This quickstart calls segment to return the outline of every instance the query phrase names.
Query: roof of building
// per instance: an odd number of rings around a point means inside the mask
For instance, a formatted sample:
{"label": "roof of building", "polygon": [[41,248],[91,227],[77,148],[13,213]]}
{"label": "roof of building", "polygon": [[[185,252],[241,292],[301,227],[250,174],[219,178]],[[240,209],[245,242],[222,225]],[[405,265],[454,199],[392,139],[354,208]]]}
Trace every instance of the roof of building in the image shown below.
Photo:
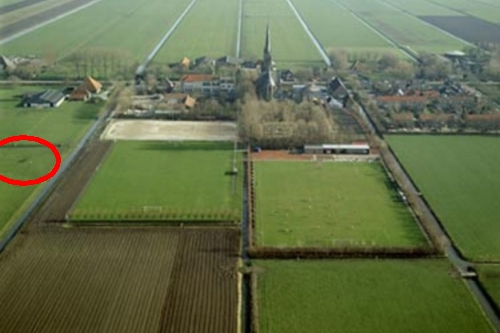
{"label": "roof of building", "polygon": [[358,149],[363,150],[370,149],[369,145],[367,144],[355,143],[357,144],[329,144],[309,145],[304,145],[304,149],[354,149]]}
{"label": "roof of building", "polygon": [[2,67],[4,69],[15,69],[16,67],[13,61],[12,61],[8,58],[2,55],[0,55],[0,67]]}
{"label": "roof of building", "polygon": [[36,104],[44,104],[49,103],[56,104],[61,101],[65,97],[63,93],[59,91],[53,90],[46,90],[41,92],[35,93],[26,94],[23,99],[23,103]]}
{"label": "roof of building", "polygon": [[87,76],[80,86],[79,88],[83,88],[91,92],[98,91],[102,88],[102,84],[96,80],[89,76]]}
{"label": "roof of building", "polygon": [[213,81],[216,77],[212,75],[206,74],[186,74],[188,75],[184,75],[181,79],[182,82],[196,82],[209,81]]}
{"label": "roof of building", "polygon": [[185,67],[189,67],[189,66],[191,62],[189,58],[185,57],[183,57],[180,62],[180,66],[181,65]]}
{"label": "roof of building", "polygon": [[185,107],[190,108],[194,107],[196,103],[196,99],[187,94],[181,93],[169,93],[164,95],[164,98],[168,105],[169,104],[183,104]]}
{"label": "roof of building", "polygon": [[328,86],[329,86],[329,88],[334,95],[347,94],[348,92],[343,82],[337,77],[333,77]]}

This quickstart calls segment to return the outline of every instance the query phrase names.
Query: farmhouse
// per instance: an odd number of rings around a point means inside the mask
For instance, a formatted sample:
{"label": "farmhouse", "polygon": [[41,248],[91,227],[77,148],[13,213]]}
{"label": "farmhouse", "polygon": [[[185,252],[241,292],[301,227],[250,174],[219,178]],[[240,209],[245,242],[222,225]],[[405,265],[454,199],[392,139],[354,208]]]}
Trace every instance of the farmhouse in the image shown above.
{"label": "farmhouse", "polygon": [[364,154],[370,154],[370,149],[369,145],[365,144],[321,144],[319,145],[304,145],[304,153],[309,154],[359,154],[357,155]]}
{"label": "farmhouse", "polygon": [[29,93],[24,95],[22,102],[23,107],[35,107],[40,108],[57,107],[62,104],[65,98],[64,94],[62,92],[54,90],[47,90],[37,93]]}
{"label": "farmhouse", "polygon": [[71,92],[68,98],[69,100],[80,101],[85,101],[89,99],[93,93],[96,94],[100,92],[102,88],[102,84],[96,80],[89,76],[87,76],[85,80],[76,88]]}
{"label": "farmhouse", "polygon": [[196,102],[196,99],[187,94],[179,93],[169,93],[164,95],[164,100],[165,104],[174,109],[189,109],[193,108]]}

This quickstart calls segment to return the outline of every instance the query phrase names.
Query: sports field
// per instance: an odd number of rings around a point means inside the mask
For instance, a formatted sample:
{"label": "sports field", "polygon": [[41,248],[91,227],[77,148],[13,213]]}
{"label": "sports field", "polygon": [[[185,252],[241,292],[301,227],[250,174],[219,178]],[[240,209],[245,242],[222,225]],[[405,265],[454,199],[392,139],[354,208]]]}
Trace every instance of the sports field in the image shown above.
{"label": "sports field", "polygon": [[384,333],[393,332],[457,332],[469,333],[490,332],[494,331],[476,303],[464,283],[445,260],[414,260],[410,261],[386,260],[370,260],[302,261],[254,261],[258,277],[257,288],[258,321],[261,333],[297,333],[307,331],[319,333],[341,332],[345,333],[356,332]]}
{"label": "sports field", "polygon": [[[193,60],[200,56],[219,57],[226,55],[235,56],[237,36],[237,27],[239,4],[239,0],[199,0],[183,20],[169,40],[165,44],[157,55],[154,60],[158,62],[174,62],[179,61],[185,56]],[[204,23],[200,27],[200,22]]]}
{"label": "sports field", "polygon": [[500,244],[498,236],[500,232],[500,225],[498,221],[500,210],[497,199],[500,194],[500,179],[498,175],[500,168],[500,155],[496,153],[500,148],[500,138],[494,137],[468,136],[432,136],[426,135],[418,136],[390,135],[387,139],[406,169],[436,213],[455,243],[468,258],[486,260],[500,260]]}
{"label": "sports field", "polygon": [[292,66],[322,66],[324,65],[318,52],[300,24],[290,7],[285,0],[244,0],[243,15],[242,57],[249,59],[262,59],[265,38],[266,24],[269,23],[271,32],[271,46],[273,58],[279,68],[286,68]]}
{"label": "sports field", "polygon": [[257,245],[282,247],[293,246],[410,246],[426,245],[425,239],[409,211],[390,184],[382,168],[378,163],[321,162],[259,161],[254,163],[256,226]]}
{"label": "sports field", "polygon": [[496,303],[498,308],[500,308],[500,264],[493,265],[481,265],[477,266],[480,279],[481,282],[486,289],[489,294],[494,300]]}
{"label": "sports field", "polygon": [[[4,88],[0,89],[0,139],[15,135],[24,134],[38,136],[58,145],[58,149],[64,158],[74,147],[95,119],[102,105],[92,104],[86,104],[79,102],[64,102],[59,108],[51,109],[40,109],[22,108],[17,106],[20,101],[19,95],[26,92],[42,90],[43,87],[21,87],[13,89]],[[21,179],[35,178],[44,174],[51,170],[55,160],[49,149],[38,146],[26,148],[25,142],[21,142],[17,148],[0,148],[0,174]],[[4,231],[14,215],[18,215],[21,211],[21,206],[28,204],[28,198],[41,189],[42,185],[23,187],[13,186],[0,182],[0,235]],[[12,144],[3,147],[14,147]]]}
{"label": "sports field", "polygon": [[111,152],[97,172],[72,213],[72,220],[94,220],[99,219],[110,220],[146,219],[183,220],[222,220],[240,221],[242,196],[241,157],[236,155],[239,173],[236,177],[225,173],[231,171],[234,152],[232,143],[188,142],[153,142],[119,141],[114,146]]}

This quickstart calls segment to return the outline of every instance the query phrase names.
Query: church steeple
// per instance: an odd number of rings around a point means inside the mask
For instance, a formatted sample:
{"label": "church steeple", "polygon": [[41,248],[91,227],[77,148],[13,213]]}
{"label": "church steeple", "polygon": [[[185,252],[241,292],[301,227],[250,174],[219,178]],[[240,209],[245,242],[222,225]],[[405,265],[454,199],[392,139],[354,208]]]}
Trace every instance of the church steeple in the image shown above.
{"label": "church steeple", "polygon": [[263,70],[272,69],[272,65],[271,46],[271,39],[269,23],[267,23],[265,41],[265,43],[263,55]]}

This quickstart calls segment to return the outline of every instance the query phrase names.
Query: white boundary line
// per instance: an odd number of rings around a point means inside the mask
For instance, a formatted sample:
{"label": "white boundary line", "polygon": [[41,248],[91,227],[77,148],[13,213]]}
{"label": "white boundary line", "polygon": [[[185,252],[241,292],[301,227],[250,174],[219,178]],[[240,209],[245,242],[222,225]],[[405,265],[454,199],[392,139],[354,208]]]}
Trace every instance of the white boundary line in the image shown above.
{"label": "white boundary line", "polygon": [[334,2],[340,7],[348,12],[355,18],[364,25],[383,39],[398,50],[403,54],[410,59],[415,62],[418,62],[418,60],[407,52],[404,51],[399,45],[382,33],[369,24],[363,19],[362,19],[358,16],[351,10],[341,3],[336,0],[330,0]]}
{"label": "white boundary line", "polygon": [[286,0],[290,7],[301,24],[304,30],[310,38],[313,43],[317,49],[323,59],[323,60],[327,66],[331,67],[331,62],[329,57],[319,42],[312,33],[309,28],[300,15],[290,0]]}
{"label": "white boundary line", "polygon": [[391,7],[396,10],[404,14],[405,15],[417,20],[425,25],[426,25],[445,34],[446,35],[463,43],[469,46],[476,47],[475,45],[452,34],[436,26],[431,24],[404,10],[396,6],[391,3],[388,3],[384,1],[376,0],[378,2],[388,7]]}
{"label": "white boundary line", "polygon": [[238,27],[237,35],[236,52],[236,57],[238,57],[238,59],[241,55],[241,42],[242,24],[242,20],[243,4],[243,0],[240,0],[239,3],[239,8]]}
{"label": "white boundary line", "polygon": [[75,13],[92,5],[102,0],[95,0],[91,2],[79,7],[65,13],[59,15],[47,21],[41,23],[32,27],[17,33],[2,40],[0,40],[0,45],[3,45],[8,43],[22,36],[38,29],[61,19]]}
{"label": "white boundary line", "polygon": [[190,10],[198,0],[192,0],[191,2],[184,11],[178,18],[172,26],[153,49],[150,53],[137,69],[135,74],[142,74],[147,66],[152,60],[156,55],[165,43],[167,41]]}

